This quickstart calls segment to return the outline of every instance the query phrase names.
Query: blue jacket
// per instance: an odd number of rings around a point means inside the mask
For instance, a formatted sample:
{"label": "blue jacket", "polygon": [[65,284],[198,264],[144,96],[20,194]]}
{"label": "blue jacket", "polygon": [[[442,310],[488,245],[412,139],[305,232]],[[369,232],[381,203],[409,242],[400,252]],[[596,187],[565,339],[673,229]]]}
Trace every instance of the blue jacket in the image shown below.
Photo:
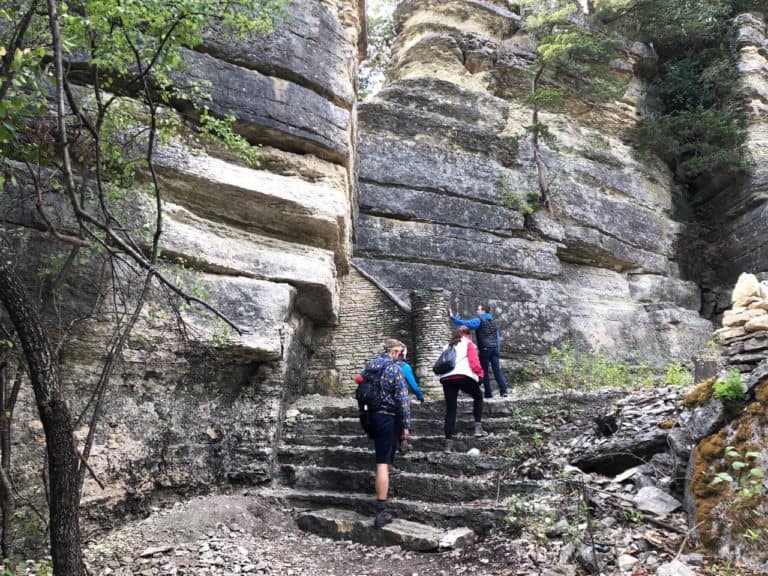
{"label": "blue jacket", "polygon": [[384,366],[379,383],[382,403],[380,411],[399,415],[402,419],[402,427],[409,430],[411,425],[410,401],[408,386],[398,362],[391,361],[386,352],[382,352],[379,356],[370,361],[366,367],[374,370],[378,367]]}
{"label": "blue jacket", "polygon": [[[451,316],[450,319],[456,326],[466,326],[473,330],[477,330],[480,326],[482,320],[492,320],[493,318],[491,314],[487,312],[469,320],[464,320],[457,316]],[[501,337],[499,330],[497,329],[496,339],[497,343],[497,347],[500,347]]]}
{"label": "blue jacket", "polygon": [[415,395],[420,402],[424,402],[424,396],[416,380],[411,366],[406,362],[399,361],[398,363],[405,378],[411,390]]}

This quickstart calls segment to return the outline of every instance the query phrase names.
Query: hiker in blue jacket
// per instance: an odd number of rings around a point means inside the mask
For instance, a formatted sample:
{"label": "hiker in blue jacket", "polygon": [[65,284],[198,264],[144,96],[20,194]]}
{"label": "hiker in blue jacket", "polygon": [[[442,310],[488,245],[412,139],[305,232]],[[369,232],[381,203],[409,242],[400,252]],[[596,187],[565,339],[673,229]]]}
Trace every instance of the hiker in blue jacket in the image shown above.
{"label": "hiker in blue jacket", "polygon": [[407,347],[404,347],[398,359],[398,363],[411,391],[416,397],[419,402],[424,402],[424,396],[417,382],[412,368],[406,359],[407,355]]}
{"label": "hiker in blue jacket", "polygon": [[[399,365],[410,390],[416,397],[420,403],[424,403],[424,395],[417,382],[412,368],[406,360],[407,354],[407,347],[403,343],[403,349],[398,358],[397,363]],[[403,453],[407,452],[411,450],[411,445],[405,440],[400,440],[397,451]],[[399,469],[393,465],[390,469],[390,473],[399,473]]]}
{"label": "hiker in blue jacket", "polygon": [[457,326],[465,326],[475,331],[481,366],[484,372],[483,383],[485,399],[493,397],[488,367],[490,363],[502,397],[508,397],[508,388],[506,379],[501,369],[499,353],[501,338],[498,326],[489,311],[487,305],[479,304],[476,309],[476,317],[469,320],[464,320],[450,312],[450,319]]}

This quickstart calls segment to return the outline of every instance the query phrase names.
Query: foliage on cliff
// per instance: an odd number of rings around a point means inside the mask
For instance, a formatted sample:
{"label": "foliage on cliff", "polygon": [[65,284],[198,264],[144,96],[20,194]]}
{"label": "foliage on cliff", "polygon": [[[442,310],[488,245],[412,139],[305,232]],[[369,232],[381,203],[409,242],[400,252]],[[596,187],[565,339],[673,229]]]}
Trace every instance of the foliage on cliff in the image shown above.
{"label": "foliage on cliff", "polygon": [[[159,240],[163,232],[162,191],[152,161],[168,115],[163,108],[184,99],[193,103],[202,117],[202,129],[236,150],[245,148],[224,119],[213,122],[202,105],[205,85],[179,85],[173,74],[183,69],[182,49],[201,44],[206,27],[217,24],[225,34],[240,36],[270,31],[284,0],[233,1],[225,0],[13,0],[0,5],[0,197],[6,212],[23,212],[30,199],[40,221],[34,224],[47,234],[47,246],[63,263],[39,290],[31,290],[21,281],[28,256],[18,221],[0,220],[0,331],[8,345],[0,356],[0,369],[11,362],[27,372],[45,431],[48,466],[47,486],[50,491],[49,521],[53,567],[60,576],[79,576],[85,573],[80,546],[79,521],[80,494],[86,473],[93,473],[87,464],[107,385],[153,285],[190,304],[195,303],[223,317],[219,312],[162,272]],[[74,423],[63,389],[55,337],[66,337],[49,330],[47,318],[56,316],[55,287],[64,282],[82,253],[101,261],[116,287],[127,268],[135,274],[137,288],[114,287],[114,332],[105,339],[105,362],[92,396],[80,418],[89,422],[87,439],[81,444],[73,440]],[[156,211],[146,230],[135,231],[120,207],[125,201],[136,204],[149,197]],[[2,556],[10,556],[6,519],[14,517],[7,483],[0,483],[3,518]],[[123,188],[141,168],[149,181],[139,193]],[[3,442],[3,472],[10,473],[10,442]],[[3,414],[10,414],[3,385]]]}
{"label": "foliage on cliff", "polygon": [[686,185],[693,194],[697,182],[715,173],[737,176],[747,170],[742,150],[746,137],[745,122],[736,101],[734,89],[737,84],[734,57],[727,38],[733,16],[748,10],[766,9],[763,1],[757,0],[710,0],[703,2],[691,0],[608,0],[599,4],[599,17],[603,22],[610,23],[629,36],[651,44],[656,50],[660,59],[659,73],[649,86],[649,106],[652,112],[639,123],[635,135],[636,144],[641,151],[654,152],[670,165],[678,181]]}

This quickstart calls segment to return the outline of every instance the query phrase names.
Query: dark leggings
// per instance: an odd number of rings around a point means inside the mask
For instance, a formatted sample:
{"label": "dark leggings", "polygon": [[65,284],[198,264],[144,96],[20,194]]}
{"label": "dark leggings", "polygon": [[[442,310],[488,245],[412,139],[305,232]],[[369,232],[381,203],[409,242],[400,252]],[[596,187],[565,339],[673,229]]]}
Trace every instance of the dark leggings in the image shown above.
{"label": "dark leggings", "polygon": [[452,379],[447,379],[440,381],[443,387],[446,405],[445,427],[444,428],[446,438],[450,439],[454,435],[457,413],[457,401],[459,389],[472,397],[474,401],[473,410],[474,421],[478,423],[482,421],[483,403],[483,394],[479,383],[467,376],[463,376],[460,378]]}

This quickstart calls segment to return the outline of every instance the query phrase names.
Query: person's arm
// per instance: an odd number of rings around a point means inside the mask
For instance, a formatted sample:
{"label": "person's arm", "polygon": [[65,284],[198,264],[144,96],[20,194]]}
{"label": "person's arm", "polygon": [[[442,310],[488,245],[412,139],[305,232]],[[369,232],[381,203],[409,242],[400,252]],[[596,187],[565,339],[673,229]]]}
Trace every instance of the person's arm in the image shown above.
{"label": "person's arm", "polygon": [[477,348],[472,342],[468,342],[467,351],[467,356],[471,370],[480,378],[484,377],[484,372],[480,363]]}
{"label": "person's arm", "polygon": [[393,372],[392,376],[395,392],[395,398],[402,421],[402,428],[406,431],[410,429],[411,423],[410,400],[407,383],[399,366],[393,365],[387,370]]}
{"label": "person's arm", "polygon": [[411,366],[407,363],[403,363],[401,367],[402,372],[411,390],[416,396],[419,401],[422,402],[424,401],[424,396],[416,380]]}
{"label": "person's arm", "polygon": [[464,320],[457,316],[451,315],[450,318],[454,325],[459,326],[466,326],[473,330],[477,330],[480,326],[481,322],[479,318],[473,318],[469,320]]}

